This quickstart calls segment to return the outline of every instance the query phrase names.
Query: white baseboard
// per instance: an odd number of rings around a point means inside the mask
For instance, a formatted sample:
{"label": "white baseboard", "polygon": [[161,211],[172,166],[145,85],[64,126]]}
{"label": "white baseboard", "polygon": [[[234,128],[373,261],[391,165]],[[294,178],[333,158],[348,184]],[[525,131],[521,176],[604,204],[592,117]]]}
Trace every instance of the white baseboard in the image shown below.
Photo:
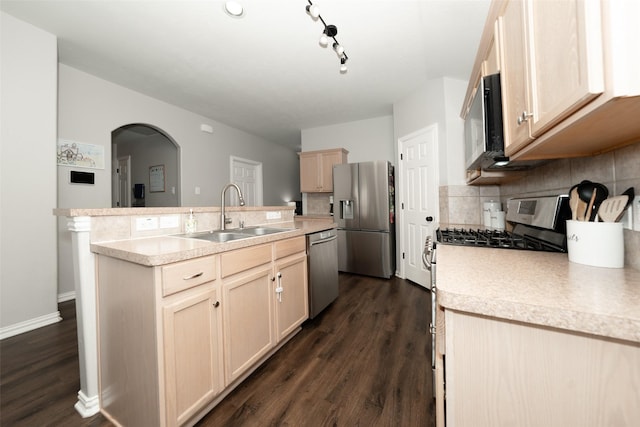
{"label": "white baseboard", "polygon": [[75,291],[71,291],[66,293],[58,294],[57,300],[59,302],[57,303],[64,302],[75,299]]}
{"label": "white baseboard", "polygon": [[55,311],[55,312],[35,318],[12,325],[6,327],[0,328],[0,340],[24,333],[33,330],[61,321],[62,319],[59,311]]}

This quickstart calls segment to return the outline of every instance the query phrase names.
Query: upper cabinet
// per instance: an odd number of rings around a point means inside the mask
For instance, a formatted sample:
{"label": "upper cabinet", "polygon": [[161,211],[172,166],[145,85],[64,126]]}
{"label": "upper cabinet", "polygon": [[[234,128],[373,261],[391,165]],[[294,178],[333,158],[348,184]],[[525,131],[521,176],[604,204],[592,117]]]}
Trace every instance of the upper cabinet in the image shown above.
{"label": "upper cabinet", "polygon": [[[638,23],[640,19],[640,2],[601,0],[494,0],[491,5],[464,105],[468,106],[479,76],[489,74],[497,69],[501,74],[505,147],[505,154],[513,160],[535,160],[587,156],[611,150],[640,140],[640,62],[635,43],[638,37]],[[494,53],[499,65],[494,66]]]}
{"label": "upper cabinet", "polygon": [[534,139],[567,116],[604,92],[604,79],[602,37],[602,24],[599,0],[517,1],[508,2],[503,15],[498,20],[498,32],[501,47],[505,150],[506,156],[512,156]]}
{"label": "upper cabinet", "polygon": [[324,192],[333,192],[333,166],[337,164],[347,163],[348,151],[341,148],[335,149],[316,151],[303,152],[299,153],[300,159],[300,182],[301,192],[305,193]]}

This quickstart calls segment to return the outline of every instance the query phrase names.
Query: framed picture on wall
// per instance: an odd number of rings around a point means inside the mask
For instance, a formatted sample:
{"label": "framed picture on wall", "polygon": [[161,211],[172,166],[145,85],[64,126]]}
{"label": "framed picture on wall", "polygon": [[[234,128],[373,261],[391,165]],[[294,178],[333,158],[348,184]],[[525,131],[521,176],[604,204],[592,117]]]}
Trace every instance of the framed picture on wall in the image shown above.
{"label": "framed picture on wall", "polygon": [[165,180],[164,165],[157,165],[149,167],[149,174],[150,192],[165,192]]}

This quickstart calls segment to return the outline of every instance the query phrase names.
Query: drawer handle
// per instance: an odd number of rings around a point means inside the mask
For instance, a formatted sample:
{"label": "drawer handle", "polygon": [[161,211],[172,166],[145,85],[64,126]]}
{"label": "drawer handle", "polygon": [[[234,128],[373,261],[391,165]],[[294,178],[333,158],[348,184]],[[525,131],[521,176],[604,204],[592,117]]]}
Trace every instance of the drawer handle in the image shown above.
{"label": "drawer handle", "polygon": [[189,280],[200,277],[201,276],[205,273],[201,271],[201,272],[194,274],[190,276],[183,277],[183,280]]}

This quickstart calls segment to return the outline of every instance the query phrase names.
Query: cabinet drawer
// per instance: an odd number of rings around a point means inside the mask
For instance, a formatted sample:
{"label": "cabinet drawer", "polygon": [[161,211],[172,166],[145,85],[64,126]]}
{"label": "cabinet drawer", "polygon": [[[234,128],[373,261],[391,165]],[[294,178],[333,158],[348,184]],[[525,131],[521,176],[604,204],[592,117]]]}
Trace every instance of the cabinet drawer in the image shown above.
{"label": "cabinet drawer", "polygon": [[267,244],[228,252],[221,255],[221,277],[227,277],[236,273],[247,270],[260,265],[271,262],[272,257],[271,244]]}
{"label": "cabinet drawer", "polygon": [[216,276],[216,272],[215,257],[204,257],[172,264],[162,267],[162,280],[163,296],[167,296],[186,289],[211,281],[215,280]]}
{"label": "cabinet drawer", "polygon": [[279,259],[296,253],[303,252],[306,250],[306,241],[304,235],[299,237],[293,238],[285,240],[275,242],[274,247],[275,259]]}

